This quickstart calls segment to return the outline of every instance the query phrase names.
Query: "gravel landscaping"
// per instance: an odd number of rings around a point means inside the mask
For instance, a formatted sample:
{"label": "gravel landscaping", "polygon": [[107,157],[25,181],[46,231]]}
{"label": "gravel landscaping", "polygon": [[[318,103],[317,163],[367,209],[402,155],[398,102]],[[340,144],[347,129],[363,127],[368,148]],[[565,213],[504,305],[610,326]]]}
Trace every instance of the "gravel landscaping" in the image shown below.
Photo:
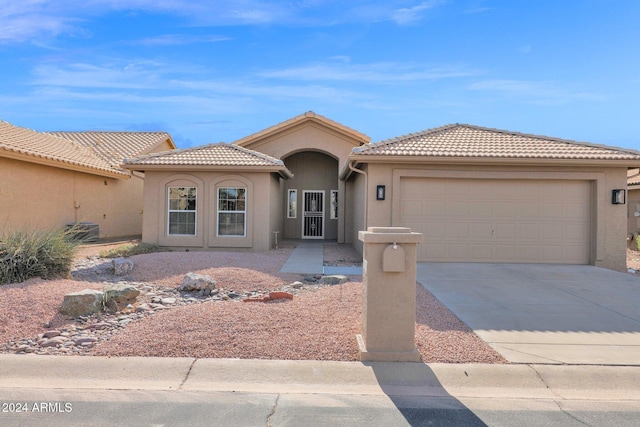
{"label": "gravel landscaping", "polygon": [[[361,329],[362,288],[361,277],[352,275],[349,282],[339,285],[318,285],[296,274],[283,274],[278,271],[293,250],[294,244],[285,244],[267,253],[245,252],[163,252],[132,256],[136,267],[125,277],[109,276],[107,265],[110,261],[98,258],[83,247],[74,272],[75,280],[32,280],[19,284],[0,286],[0,352],[16,352],[16,347],[2,344],[21,340],[42,341],[42,334],[54,330],[61,333],[60,343],[47,348],[42,354],[72,354],[114,356],[150,356],[359,361],[355,336]],[[417,285],[416,343],[425,363],[507,363],[504,359],[479,338],[425,289]],[[173,297],[186,272],[209,275],[217,281],[218,295],[206,298],[178,297],[177,301],[152,311],[124,313],[116,315],[94,315],[78,320],[68,319],[57,312],[65,294],[87,288],[99,289],[107,282],[128,282],[143,290],[139,304],[146,303],[159,292]],[[355,265],[361,260],[348,245],[325,244],[326,265]],[[259,295],[278,290],[292,291],[294,298],[255,303],[241,302],[244,296]],[[97,325],[110,329],[91,340]],[[83,346],[77,350],[71,340],[83,341]],[[293,281],[303,281],[303,286],[291,287]]]}

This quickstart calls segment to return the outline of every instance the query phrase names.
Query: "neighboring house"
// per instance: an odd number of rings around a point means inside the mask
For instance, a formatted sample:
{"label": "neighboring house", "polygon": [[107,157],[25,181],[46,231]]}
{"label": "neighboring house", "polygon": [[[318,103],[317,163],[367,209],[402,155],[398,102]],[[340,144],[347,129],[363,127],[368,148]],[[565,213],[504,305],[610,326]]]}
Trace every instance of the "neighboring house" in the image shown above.
{"label": "neighboring house", "polygon": [[75,222],[88,222],[98,225],[100,237],[115,237],[137,235],[142,233],[142,212],[143,176],[121,168],[122,158],[176,148],[168,133],[161,132],[38,132],[0,121],[0,230],[58,228]]}
{"label": "neighboring house", "polygon": [[125,160],[124,168],[146,173],[143,240],[169,247],[209,248],[246,246],[260,251],[271,247],[277,231],[280,238],[329,239],[362,248],[356,233],[371,226],[403,226],[424,234],[424,241],[419,247],[418,261],[546,263],[590,264],[618,270],[626,268],[626,206],[611,203],[613,191],[627,189],[627,169],[640,167],[640,153],[635,151],[459,124],[446,126],[370,144],[367,136],[310,111],[230,144],[218,144]]}
{"label": "neighboring house", "polygon": [[627,226],[628,238],[631,248],[638,249],[638,247],[635,241],[640,233],[640,169],[633,169],[628,172],[627,189],[627,203],[628,207],[627,214]]}

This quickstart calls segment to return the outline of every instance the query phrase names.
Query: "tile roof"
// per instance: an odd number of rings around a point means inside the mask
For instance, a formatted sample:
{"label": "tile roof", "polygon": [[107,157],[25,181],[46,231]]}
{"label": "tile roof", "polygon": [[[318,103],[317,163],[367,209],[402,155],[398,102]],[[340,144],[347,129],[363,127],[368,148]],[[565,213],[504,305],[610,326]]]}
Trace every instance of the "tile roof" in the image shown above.
{"label": "tile roof", "polygon": [[119,168],[123,159],[135,157],[146,153],[163,142],[169,140],[172,146],[176,148],[169,134],[165,132],[110,132],[88,131],[86,132],[48,132],[49,134],[67,139],[78,143],[92,150],[108,162],[112,167]]}
{"label": "tile roof", "polygon": [[379,156],[420,156],[448,158],[452,157],[477,158],[525,159],[631,160],[640,161],[640,152],[629,149],[624,149],[541,136],[525,134],[502,130],[486,128],[464,124],[452,124],[357,147],[352,150],[353,155],[358,156],[374,155]]}
{"label": "tile roof", "polygon": [[205,166],[214,168],[218,166],[230,166],[269,167],[273,167],[285,169],[283,162],[265,154],[236,145],[223,143],[216,143],[207,145],[161,153],[155,153],[124,160],[124,166]]}
{"label": "tile roof", "polygon": [[370,141],[370,137],[362,133],[314,112],[312,110],[292,118],[235,141],[232,143],[241,146],[249,145],[260,138],[268,135],[294,126],[305,121],[314,121],[322,123],[327,126],[335,129],[354,138],[362,143],[367,143]]}
{"label": "tile roof", "polygon": [[638,170],[637,169],[635,170],[636,174],[628,178],[627,183],[630,186],[639,186],[640,184],[640,174],[638,174]]}
{"label": "tile roof", "polygon": [[15,156],[26,159],[31,159],[36,162],[57,163],[61,168],[74,169],[83,169],[89,173],[94,173],[100,175],[128,177],[128,173],[119,169],[115,169],[107,162],[91,150],[79,143],[45,133],[39,132],[16,126],[4,121],[0,120],[0,157],[3,152],[8,155]]}

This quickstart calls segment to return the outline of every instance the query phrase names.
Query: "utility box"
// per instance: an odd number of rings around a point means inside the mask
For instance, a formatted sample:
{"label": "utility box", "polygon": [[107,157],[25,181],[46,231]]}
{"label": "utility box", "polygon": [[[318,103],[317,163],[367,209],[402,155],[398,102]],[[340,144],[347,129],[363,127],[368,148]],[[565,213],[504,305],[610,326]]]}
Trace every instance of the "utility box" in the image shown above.
{"label": "utility box", "polygon": [[367,231],[359,231],[359,238],[363,243],[363,282],[362,335],[357,335],[357,339],[362,361],[405,362],[420,362],[420,355],[415,345],[416,278],[417,244],[422,242],[422,234],[411,232],[411,229],[402,227],[369,227]]}

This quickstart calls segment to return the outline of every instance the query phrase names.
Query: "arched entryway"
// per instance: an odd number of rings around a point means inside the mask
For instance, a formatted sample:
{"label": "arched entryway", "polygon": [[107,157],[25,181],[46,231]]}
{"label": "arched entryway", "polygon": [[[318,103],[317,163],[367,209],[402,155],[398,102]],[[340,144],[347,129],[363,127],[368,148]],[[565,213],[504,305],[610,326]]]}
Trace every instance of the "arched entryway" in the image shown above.
{"label": "arched entryway", "polygon": [[320,239],[335,240],[338,236],[338,204],[339,200],[338,173],[338,160],[324,153],[315,151],[305,151],[293,154],[283,159],[286,166],[293,174],[294,178],[284,182],[285,189],[284,193],[286,210],[284,221],[284,238],[293,239]]}

